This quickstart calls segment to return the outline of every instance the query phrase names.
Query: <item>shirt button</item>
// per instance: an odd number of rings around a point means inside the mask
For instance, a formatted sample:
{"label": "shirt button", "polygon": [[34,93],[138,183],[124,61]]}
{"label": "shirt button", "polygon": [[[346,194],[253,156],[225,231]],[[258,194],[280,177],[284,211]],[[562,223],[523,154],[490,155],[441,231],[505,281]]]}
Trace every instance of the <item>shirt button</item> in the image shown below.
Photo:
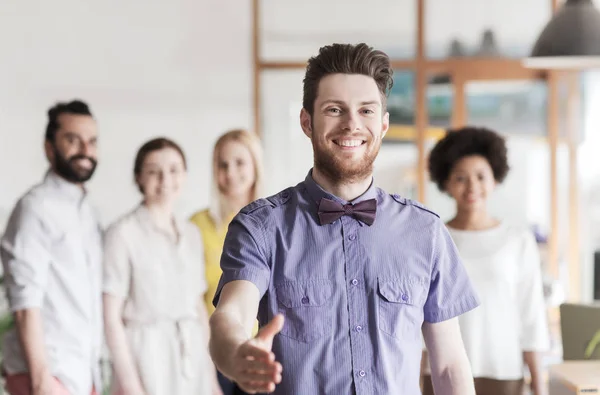
{"label": "shirt button", "polygon": [[308,304],[309,302],[309,298],[305,296],[305,297],[302,298],[301,301],[302,304]]}
{"label": "shirt button", "polygon": [[363,330],[362,326],[358,325],[358,327],[357,325],[355,329],[357,332],[361,332]]}
{"label": "shirt button", "polygon": [[352,235],[348,235],[350,236],[348,237],[350,241],[354,241],[356,239],[356,235],[354,234],[350,234]]}
{"label": "shirt button", "polygon": [[403,301],[406,301],[404,302],[408,301],[409,298],[407,294],[402,294],[402,297],[401,297]]}
{"label": "shirt button", "polygon": [[356,279],[352,279],[351,282],[351,284],[355,286],[358,285],[358,280]]}
{"label": "shirt button", "polygon": [[281,196],[283,199],[287,199],[289,197],[289,193],[287,192],[283,192],[281,195]]}
{"label": "shirt button", "polygon": [[366,372],[362,370],[361,369],[358,373],[360,377],[364,377],[366,376]]}

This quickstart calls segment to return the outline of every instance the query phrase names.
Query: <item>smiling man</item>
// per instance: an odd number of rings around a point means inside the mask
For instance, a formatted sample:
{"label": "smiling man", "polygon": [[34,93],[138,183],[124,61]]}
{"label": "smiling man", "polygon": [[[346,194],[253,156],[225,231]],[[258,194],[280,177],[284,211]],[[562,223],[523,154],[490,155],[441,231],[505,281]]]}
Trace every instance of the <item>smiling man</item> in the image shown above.
{"label": "smiling man", "polygon": [[[221,261],[223,273],[215,298],[217,308],[211,319],[211,353],[219,369],[249,393],[270,392],[277,394],[418,394],[422,333],[428,346],[436,394],[474,395],[473,381],[455,317],[478,306],[477,298],[444,225],[438,216],[416,203],[396,195],[390,195],[373,185],[373,164],[389,126],[386,98],[392,83],[392,70],[387,55],[364,44],[348,45],[335,44],[321,48],[319,54],[309,60],[304,81],[304,97],[300,120],[303,131],[312,140],[315,164],[304,181],[269,198],[259,200],[242,209],[230,225]],[[253,322],[257,316],[262,327],[255,338],[250,337]]]}
{"label": "smiling man", "polygon": [[43,181],[28,191],[18,202],[11,215],[0,245],[0,256],[4,268],[7,296],[17,324],[3,339],[3,353],[2,369],[6,374],[6,391],[12,395],[74,395],[95,393],[93,388],[101,389],[99,364],[102,341],[101,290],[101,233],[99,224],[88,201],[84,185],[93,175],[97,161],[96,144],[98,127],[87,105],[79,100],[66,103],[59,103],[48,111],[49,121],[46,129],[45,150],[50,167]]}

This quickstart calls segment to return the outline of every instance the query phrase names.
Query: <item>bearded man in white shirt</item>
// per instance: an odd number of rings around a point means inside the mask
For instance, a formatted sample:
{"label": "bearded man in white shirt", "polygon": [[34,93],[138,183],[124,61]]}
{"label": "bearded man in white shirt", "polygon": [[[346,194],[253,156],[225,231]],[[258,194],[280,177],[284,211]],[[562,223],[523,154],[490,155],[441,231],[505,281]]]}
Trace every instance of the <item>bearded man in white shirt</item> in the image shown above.
{"label": "bearded man in white shirt", "polygon": [[87,104],[78,100],[65,103],[58,103],[48,111],[48,120],[44,148],[50,167],[41,183],[31,188],[17,203],[11,215],[0,244],[0,256],[4,269],[6,290],[11,310],[14,314],[15,325],[3,340],[3,354],[2,369],[6,379],[6,390],[11,395],[75,395],[94,394],[101,391],[100,363],[102,340],[101,277],[101,229],[88,199],[84,184],[93,176],[97,161],[97,125]]}

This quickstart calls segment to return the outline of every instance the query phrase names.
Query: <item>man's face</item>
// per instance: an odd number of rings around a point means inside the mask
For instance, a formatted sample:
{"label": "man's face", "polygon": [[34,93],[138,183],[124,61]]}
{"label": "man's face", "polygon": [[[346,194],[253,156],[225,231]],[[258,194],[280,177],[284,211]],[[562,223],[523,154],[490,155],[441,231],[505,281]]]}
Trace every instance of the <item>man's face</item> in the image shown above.
{"label": "man's face", "polygon": [[373,163],[379,151],[382,139],[389,127],[389,113],[384,114],[380,92],[373,78],[364,75],[352,74],[331,74],[320,80],[312,117],[304,108],[301,113],[301,125],[306,135],[311,138],[314,154],[315,167],[333,182],[356,182],[372,175]]}
{"label": "man's face", "polygon": [[95,121],[91,116],[71,114],[61,114],[58,118],[58,122],[60,126],[56,133],[53,141],[46,141],[45,146],[47,157],[56,173],[67,180],[74,183],[82,183],[88,181],[92,176],[95,170],[97,163],[97,126]]}

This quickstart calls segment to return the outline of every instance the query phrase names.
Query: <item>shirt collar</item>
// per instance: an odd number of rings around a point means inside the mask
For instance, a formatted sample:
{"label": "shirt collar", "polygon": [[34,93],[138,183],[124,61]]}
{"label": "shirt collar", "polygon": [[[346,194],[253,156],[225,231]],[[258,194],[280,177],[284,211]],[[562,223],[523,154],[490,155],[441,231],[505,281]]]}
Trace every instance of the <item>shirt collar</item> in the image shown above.
{"label": "shirt collar", "polygon": [[[151,215],[146,205],[142,202],[136,210],[136,213],[142,222],[148,227],[156,232],[163,234],[168,237],[168,234],[157,226],[152,219]],[[174,214],[173,219],[178,236],[178,240],[175,244],[179,244],[182,238],[184,238],[183,229],[184,231],[184,220],[178,216]]]}
{"label": "shirt collar", "polygon": [[76,201],[80,203],[84,200],[87,195],[87,192],[83,186],[68,181],[60,176],[53,170],[49,169],[45,176],[45,182],[53,186],[71,199]]}
{"label": "shirt collar", "polygon": [[377,189],[374,185],[374,181],[372,177],[371,183],[368,189],[361,195],[350,202],[349,202],[326,191],[319,185],[315,181],[312,176],[312,168],[308,173],[305,179],[305,183],[308,193],[313,201],[318,204],[322,198],[326,198],[344,204],[352,203],[354,204],[365,200],[377,198]]}

